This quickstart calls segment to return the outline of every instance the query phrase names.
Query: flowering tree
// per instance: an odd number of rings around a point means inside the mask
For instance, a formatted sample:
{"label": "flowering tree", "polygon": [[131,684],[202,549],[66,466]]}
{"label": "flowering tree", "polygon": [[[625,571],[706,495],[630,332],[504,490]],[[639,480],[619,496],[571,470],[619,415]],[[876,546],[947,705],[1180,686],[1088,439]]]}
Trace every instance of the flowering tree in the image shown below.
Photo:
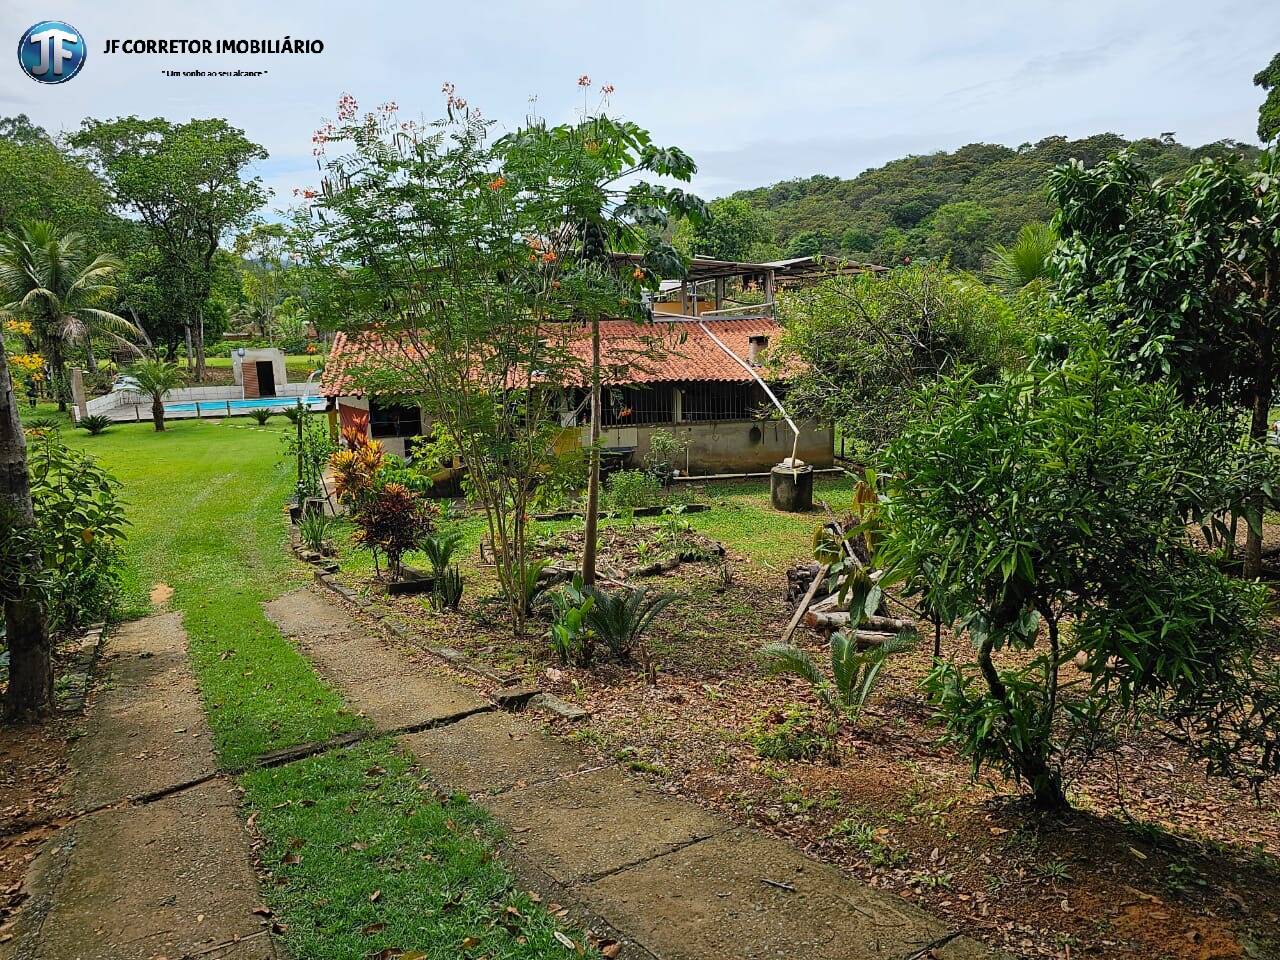
{"label": "flowering tree", "polygon": [[498,574],[517,631],[527,615],[523,598],[528,572],[528,514],[537,489],[576,461],[563,450],[559,386],[584,380],[583,366],[570,347],[577,334],[573,321],[641,313],[641,291],[655,273],[644,264],[616,270],[606,254],[632,243],[646,225],[658,224],[671,191],[638,182],[625,188],[616,182],[638,168],[676,172],[693,167],[678,151],[660,151],[638,127],[600,117],[564,128],[536,122],[494,144],[488,138],[488,123],[446,84],[446,117],[429,125],[400,120],[394,102],[360,116],[354,98],[343,96],[336,121],[316,132],[314,149],[326,172],[319,192],[301,199],[312,202],[305,240],[299,244],[312,264],[328,264],[340,278],[341,313],[375,353],[355,375],[363,388],[421,403],[436,435],[460,453],[467,466],[467,488],[485,511]]}
{"label": "flowering tree", "polygon": [[[610,117],[604,110],[614,87],[603,85],[599,104],[592,111],[586,101],[591,80],[584,74],[577,82],[584,92],[583,114],[577,122],[550,127],[536,119],[496,145],[505,170],[518,171],[538,188],[539,215],[547,244],[562,259],[561,272],[568,287],[565,300],[574,318],[591,324],[590,390],[591,394],[590,450],[582,574],[585,584],[594,584],[600,487],[601,360],[600,319],[627,317],[642,323],[648,316],[639,291],[656,288],[660,279],[685,274],[685,260],[668,239],[672,219],[685,217],[698,224],[706,217],[703,201],[679,188],[669,188],[640,179],[645,173],[688,182],[697,166],[680,148],[655,146],[648,132],[634,123]],[[618,253],[635,254],[637,258],[618,261]]]}

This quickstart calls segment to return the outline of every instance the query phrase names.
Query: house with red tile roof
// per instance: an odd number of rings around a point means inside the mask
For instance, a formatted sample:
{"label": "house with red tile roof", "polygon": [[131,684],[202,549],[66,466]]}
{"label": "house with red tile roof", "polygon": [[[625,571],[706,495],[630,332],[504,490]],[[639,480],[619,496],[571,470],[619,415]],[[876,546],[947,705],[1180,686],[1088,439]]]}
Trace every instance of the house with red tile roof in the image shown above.
{"label": "house with red tile roof", "polygon": [[[773,314],[774,264],[743,264],[694,258],[690,278],[674,287],[664,284],[672,298],[654,303],[650,321],[608,320],[600,322],[603,390],[601,443],[614,461],[637,466],[644,462],[654,433],[665,430],[682,442],[683,450],[675,467],[686,474],[765,472],[791,455],[818,468],[833,465],[834,433],[830,425],[784,417],[787,370],[768,362],[771,347],[776,346],[782,330]],[[335,335],[320,386],[343,432],[354,429],[381,441],[388,451],[399,456],[411,455],[415,438],[429,434],[430,426],[420,409],[365,395],[356,372],[403,348],[385,333],[372,329]],[[584,323],[558,323],[552,333],[582,364],[568,381],[548,385],[560,392],[560,420],[571,442],[589,443],[590,413],[588,381],[591,350],[590,326]],[[766,301],[724,308],[727,276],[757,276]],[[704,299],[698,285],[715,290]]]}

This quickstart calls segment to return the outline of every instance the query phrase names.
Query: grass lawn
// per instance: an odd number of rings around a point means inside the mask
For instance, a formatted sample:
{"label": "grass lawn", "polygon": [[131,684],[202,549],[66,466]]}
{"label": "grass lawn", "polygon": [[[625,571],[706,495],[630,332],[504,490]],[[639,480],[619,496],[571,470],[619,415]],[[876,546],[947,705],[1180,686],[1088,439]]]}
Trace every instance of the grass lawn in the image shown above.
{"label": "grass lawn", "polygon": [[[173,588],[167,603],[182,612],[194,666],[223,765],[241,767],[270,749],[329,737],[362,724],[264,615],[260,604],[303,582],[309,573],[286,554],[283,506],[293,481],[281,458],[284,421],[261,428],[244,421],[181,420],[159,434],[148,424],[116,425],[97,437],[64,428],[67,442],[94,454],[122,483],[130,517],[122,605],[129,616],[150,613],[157,584]],[[278,882],[264,884],[291,956],[322,960],[379,955],[385,946],[407,951],[395,956],[543,958],[568,956],[552,917],[514,888],[514,878],[490,853],[495,833],[482,811],[463,800],[442,799],[422,789],[420,774],[391,741],[377,740],[242,777],[247,805],[265,842],[261,860]],[[560,935],[582,944],[582,934],[571,930]]]}
{"label": "grass lawn", "polygon": [[[556,922],[514,885],[510,873],[488,851],[497,833],[480,809],[461,798],[435,798],[412,765],[389,741],[374,741],[279,768],[257,771],[243,777],[247,800],[260,811],[257,826],[269,840],[261,855],[270,868],[289,882],[264,891],[271,908],[288,919],[286,938],[292,956],[323,960],[389,955],[408,958],[502,957],[507,959],[576,956],[555,938]],[[580,945],[583,936],[570,930],[567,935]]]}
{"label": "grass lawn", "polygon": [[157,434],[149,424],[118,424],[99,436],[63,430],[69,442],[94,454],[123,484],[131,524],[126,549],[123,607],[127,615],[141,615],[151,608],[149,595],[158,583],[173,588],[171,604],[183,613],[193,659],[222,762],[231,767],[246,764],[264,752],[302,742],[326,739],[358,725],[358,719],[344,710],[338,697],[321,683],[309,664],[266,619],[261,604],[300,580],[300,573],[283,548],[286,527],[281,508],[291,486],[290,474],[279,462],[284,424],[260,428],[247,421],[178,420]]}

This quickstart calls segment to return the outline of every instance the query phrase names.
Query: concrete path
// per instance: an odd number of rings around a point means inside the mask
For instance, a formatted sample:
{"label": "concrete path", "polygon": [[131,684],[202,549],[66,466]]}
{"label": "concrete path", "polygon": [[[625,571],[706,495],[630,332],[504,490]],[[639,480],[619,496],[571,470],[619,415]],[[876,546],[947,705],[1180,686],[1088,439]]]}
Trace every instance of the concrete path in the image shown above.
{"label": "concrete path", "polygon": [[391,643],[351,620],[345,609],[309,590],[299,590],[267,605],[267,615],[311,657],[325,677],[383,731],[417,730],[399,737],[442,788],[470,793],[509,833],[504,856],[528,882],[552,893],[589,922],[603,922],[625,945],[623,956],[686,960],[713,958],[811,958],[817,960],[974,960],[995,955],[969,938],[955,936],[933,917],[890,894],[882,893],[796,851],[783,841],[736,825],[690,802],[663,795],[613,766],[591,768],[577,751],[516,716],[492,710],[474,689],[409,645]]}
{"label": "concrete path", "polygon": [[248,842],[237,813],[238,800],[229,781],[215,776],[215,758],[196,683],[187,664],[186,640],[178,614],[165,614],[124,625],[105,643],[108,654],[87,723],[88,731],[73,751],[73,806],[89,812],[49,841],[28,878],[32,895],[20,917],[15,939],[0,946],[0,958],[20,960],[177,960],[198,955],[204,960],[271,960],[277,954],[254,909],[259,902]]}

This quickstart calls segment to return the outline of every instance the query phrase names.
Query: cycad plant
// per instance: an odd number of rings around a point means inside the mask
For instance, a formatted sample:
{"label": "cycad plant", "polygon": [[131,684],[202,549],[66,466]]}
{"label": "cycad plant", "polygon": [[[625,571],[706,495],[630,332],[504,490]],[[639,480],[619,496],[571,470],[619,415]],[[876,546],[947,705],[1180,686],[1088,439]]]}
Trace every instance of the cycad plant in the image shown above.
{"label": "cycad plant", "polygon": [[434,574],[438,579],[449,566],[452,559],[463,539],[461,532],[456,529],[443,529],[425,539],[422,545],[422,549],[431,565]]}
{"label": "cycad plant", "polygon": [[1024,224],[1011,246],[997,244],[989,250],[990,264],[988,272],[991,280],[1007,293],[1016,293],[1033,283],[1047,282],[1053,279],[1053,267],[1051,257],[1059,238],[1052,226],[1039,222]]}
{"label": "cycad plant", "polygon": [[156,431],[165,431],[165,422],[163,400],[169,392],[182,386],[185,382],[185,375],[174,363],[161,359],[152,359],[148,358],[138,362],[129,369],[129,373],[138,383],[140,391],[151,398],[153,423]]}
{"label": "cycad plant", "polygon": [[774,643],[766,645],[761,652],[767,672],[773,675],[788,674],[801,677],[810,684],[819,700],[835,721],[843,717],[855,721],[859,718],[879,678],[886,661],[894,654],[910,649],[917,642],[914,632],[904,632],[866,649],[859,649],[855,631],[838,631],[831,636],[829,646],[832,677],[828,679],[807,652],[790,644]]}
{"label": "cycad plant", "polygon": [[620,662],[629,662],[637,648],[643,650],[643,634],[652,622],[675,598],[673,594],[653,594],[643,587],[637,588],[622,587],[612,590],[596,588],[589,589],[589,595],[595,602],[586,617],[586,624]]}
{"label": "cycad plant", "polygon": [[82,339],[92,368],[92,336],[100,333],[132,347],[131,338],[138,333],[137,328],[124,318],[100,307],[115,295],[114,277],[124,268],[120,259],[108,254],[93,254],[85,237],[75,232],[62,234],[47,221],[22,221],[0,238],[0,302],[9,313],[31,319],[35,339],[48,358],[52,374],[53,389],[61,410],[66,410],[66,357],[69,344]]}

